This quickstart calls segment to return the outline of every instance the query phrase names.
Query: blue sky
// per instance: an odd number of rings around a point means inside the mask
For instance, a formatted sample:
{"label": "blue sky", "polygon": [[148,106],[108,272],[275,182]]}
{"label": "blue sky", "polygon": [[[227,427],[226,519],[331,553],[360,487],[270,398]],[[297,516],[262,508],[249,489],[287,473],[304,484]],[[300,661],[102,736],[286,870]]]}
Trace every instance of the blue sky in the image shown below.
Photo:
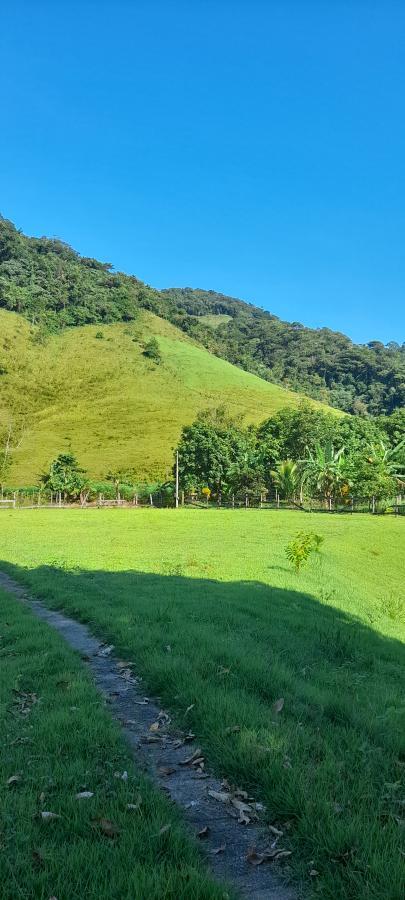
{"label": "blue sky", "polygon": [[288,320],[333,327],[358,340],[405,340],[405,6],[402,2],[350,0],[264,2],[229,0],[182,2],[89,2],[15,2],[3,5],[0,38],[1,76],[0,211],[28,233],[57,235],[86,255],[96,256],[159,287],[188,285],[221,291],[256,303]]}

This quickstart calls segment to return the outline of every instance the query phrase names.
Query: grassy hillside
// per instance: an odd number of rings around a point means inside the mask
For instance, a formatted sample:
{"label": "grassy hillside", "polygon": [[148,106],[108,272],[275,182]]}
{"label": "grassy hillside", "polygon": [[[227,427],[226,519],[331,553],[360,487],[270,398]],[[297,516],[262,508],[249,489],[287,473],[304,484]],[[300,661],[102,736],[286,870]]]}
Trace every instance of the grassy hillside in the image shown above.
{"label": "grassy hillside", "polygon": [[[199,410],[224,404],[236,417],[245,416],[245,422],[258,422],[286,404],[298,405],[300,396],[248,373],[210,354],[169,323],[146,311],[139,312],[133,322],[77,327],[44,337],[42,331],[17,314],[0,309],[0,428],[12,419],[25,422],[21,445],[15,450],[8,482],[16,485],[33,483],[57,453],[71,446],[83,466],[94,476],[104,475],[109,469],[132,468],[140,480],[152,477],[165,477],[172,465],[172,450],[178,439],[182,426],[192,421]],[[157,337],[162,361],[158,364],[144,356],[145,344],[152,337]]]}
{"label": "grassy hillside", "polygon": [[294,391],[298,391],[350,413],[388,414],[405,405],[405,346],[392,342],[386,346],[375,340],[366,346],[353,344],[349,338],[326,328],[310,329],[298,323],[284,322],[268,312],[245,302],[215,292],[188,288],[157,291],[133,276],[114,271],[111,264],[83,256],[59,239],[28,238],[0,215],[0,308],[22,314],[31,323],[38,324],[44,332],[56,332],[66,327],[134,321],[140,309],[148,310],[169,321],[214,354],[256,375]]}

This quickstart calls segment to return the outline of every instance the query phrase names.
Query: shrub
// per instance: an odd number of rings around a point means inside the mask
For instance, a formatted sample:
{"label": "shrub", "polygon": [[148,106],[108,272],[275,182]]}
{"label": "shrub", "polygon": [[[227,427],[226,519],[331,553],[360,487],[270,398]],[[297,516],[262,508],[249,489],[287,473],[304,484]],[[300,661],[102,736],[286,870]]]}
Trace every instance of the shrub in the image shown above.
{"label": "shrub", "polygon": [[287,544],[285,551],[288,560],[294,567],[296,574],[299,574],[302,566],[306,564],[312,553],[319,553],[324,538],[314,532],[299,532],[294,539]]}
{"label": "shrub", "polygon": [[161,362],[161,355],[159,345],[157,339],[153,337],[144,345],[143,355],[148,358],[157,363],[157,364]]}

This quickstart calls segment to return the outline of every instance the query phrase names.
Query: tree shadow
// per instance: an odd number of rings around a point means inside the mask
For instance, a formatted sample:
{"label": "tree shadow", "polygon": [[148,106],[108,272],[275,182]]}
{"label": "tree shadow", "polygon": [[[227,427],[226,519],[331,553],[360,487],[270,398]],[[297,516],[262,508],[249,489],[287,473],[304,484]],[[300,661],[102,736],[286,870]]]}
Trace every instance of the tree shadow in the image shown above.
{"label": "tree shadow", "polygon": [[[369,733],[374,729],[385,743],[387,721],[384,715],[379,724],[363,712],[383,702],[379,712],[398,703],[405,659],[405,648],[401,642],[378,633],[358,619],[303,592],[273,587],[253,581],[224,582],[182,576],[178,566],[173,574],[161,575],[130,570],[118,572],[49,566],[27,569],[4,562],[0,568],[27,586],[49,606],[63,610],[90,624],[93,631],[113,643],[124,656],[131,655],[151,688],[176,707],[173,684],[188,678],[188,695],[210,687],[230,700],[231,688],[243,692],[248,705],[256,701],[269,705],[281,694],[291,695],[290,715],[302,716],[303,706],[314,725],[325,721],[359,725]],[[230,668],[229,677],[218,678],[217,671]],[[353,691],[360,702],[352,703]]]}
{"label": "tree shadow", "polygon": [[[226,582],[182,576],[180,566],[171,576],[135,571],[116,572],[43,566],[31,570],[0,561],[0,568],[28,588],[32,595],[88,624],[93,632],[115,646],[115,652],[134,663],[134,671],[142,677],[145,693],[158,699],[183,731],[193,730],[213,771],[254,794],[265,803],[270,822],[287,823],[289,840],[309,858],[315,857],[333,887],[324,896],[348,896],[363,870],[365,879],[372,879],[377,893],[385,889],[381,874],[393,860],[399,859],[398,794],[396,787],[405,759],[404,646],[400,641],[378,633],[358,619],[297,590],[287,590],[249,581]],[[400,879],[399,869],[393,876],[393,899]],[[280,713],[273,704],[282,697],[285,702]]]}

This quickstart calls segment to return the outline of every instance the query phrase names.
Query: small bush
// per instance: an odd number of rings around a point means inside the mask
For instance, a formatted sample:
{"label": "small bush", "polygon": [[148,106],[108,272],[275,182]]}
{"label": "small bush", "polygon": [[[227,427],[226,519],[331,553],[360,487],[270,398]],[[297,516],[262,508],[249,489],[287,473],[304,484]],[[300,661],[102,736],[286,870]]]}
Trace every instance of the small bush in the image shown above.
{"label": "small bush", "polygon": [[159,346],[158,342],[156,338],[152,338],[144,345],[143,355],[150,359],[158,364],[161,362],[161,355]]}
{"label": "small bush", "polygon": [[99,339],[104,339],[104,335],[103,332],[99,331],[97,331],[95,335],[95,338],[101,340]]}
{"label": "small bush", "polygon": [[297,574],[299,574],[302,566],[306,564],[312,553],[319,553],[324,538],[314,532],[299,532],[294,539],[287,544],[285,551],[288,560],[293,566]]}

